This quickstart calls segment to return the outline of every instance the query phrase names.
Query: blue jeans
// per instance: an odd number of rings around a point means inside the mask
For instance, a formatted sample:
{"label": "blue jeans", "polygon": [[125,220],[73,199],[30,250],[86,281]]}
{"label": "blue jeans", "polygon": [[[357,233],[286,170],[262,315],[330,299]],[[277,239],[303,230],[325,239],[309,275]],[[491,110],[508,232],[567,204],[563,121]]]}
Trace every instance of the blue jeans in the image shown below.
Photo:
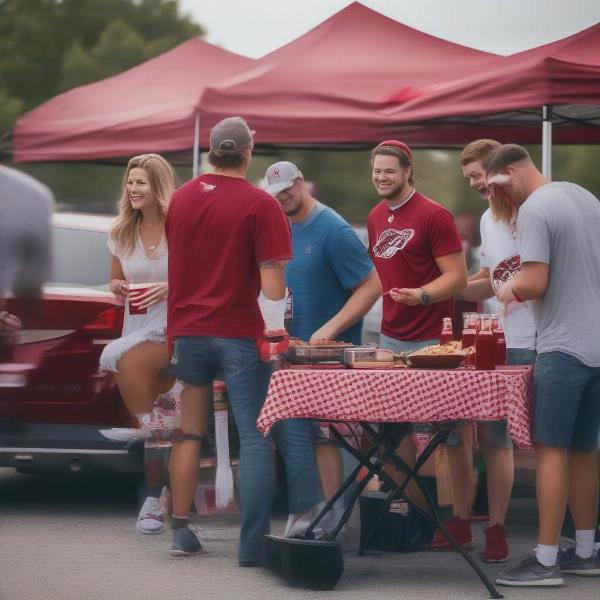
{"label": "blue jeans", "polygon": [[247,338],[231,338],[186,336],[177,338],[173,363],[177,379],[190,386],[204,386],[210,384],[218,371],[223,371],[229,399],[239,433],[240,443],[240,479],[241,523],[239,561],[255,561],[263,558],[263,537],[270,532],[270,511],[275,488],[275,468],[272,441],[263,437],[256,427],[256,422],[265,399],[271,373],[271,366],[260,360],[255,340]]}
{"label": "blue jeans", "polygon": [[289,513],[298,513],[306,511],[323,499],[318,470],[316,465],[314,443],[313,422],[305,419],[289,419],[278,422],[272,429],[272,434],[278,449],[281,454],[285,464],[289,503]]}

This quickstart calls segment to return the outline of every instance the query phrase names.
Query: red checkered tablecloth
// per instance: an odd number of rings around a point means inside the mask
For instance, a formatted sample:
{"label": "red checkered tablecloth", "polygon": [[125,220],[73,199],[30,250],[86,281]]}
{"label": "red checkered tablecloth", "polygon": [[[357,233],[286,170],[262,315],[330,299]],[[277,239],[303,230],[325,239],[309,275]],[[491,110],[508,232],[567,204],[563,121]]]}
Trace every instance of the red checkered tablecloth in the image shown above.
{"label": "red checkered tablecloth", "polygon": [[274,424],[281,420],[292,418],[308,418],[322,421],[365,422],[433,422],[459,420],[492,420],[507,419],[510,435],[519,447],[531,447],[530,422],[532,402],[532,367],[512,370],[482,371],[457,369],[453,370],[422,370],[410,369],[376,370],[278,370],[272,376],[266,400],[257,422],[259,430],[267,435]]}

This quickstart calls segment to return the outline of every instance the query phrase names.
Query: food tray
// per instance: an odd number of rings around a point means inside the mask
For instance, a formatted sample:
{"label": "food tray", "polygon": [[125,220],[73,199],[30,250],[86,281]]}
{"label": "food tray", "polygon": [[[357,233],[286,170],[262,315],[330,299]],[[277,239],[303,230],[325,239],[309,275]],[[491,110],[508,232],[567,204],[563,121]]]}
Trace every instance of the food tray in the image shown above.
{"label": "food tray", "polygon": [[344,361],[344,350],[352,346],[352,344],[348,344],[341,342],[340,343],[328,345],[324,344],[315,345],[305,344],[290,346],[286,354],[290,363],[297,364],[312,364],[322,362],[326,362],[335,361],[340,363]]}
{"label": "food tray", "polygon": [[461,353],[445,354],[424,354],[414,353],[407,356],[407,360],[410,367],[419,368],[456,368],[460,366],[464,360],[465,355]]}
{"label": "food tray", "polygon": [[[386,369],[395,368],[397,365],[397,363],[392,361],[354,361],[348,364],[348,366],[353,369]],[[403,367],[405,366],[401,365]]]}
{"label": "food tray", "polygon": [[355,362],[394,362],[394,353],[389,350],[379,349],[375,347],[367,346],[369,347],[360,347],[346,348],[344,351],[344,362],[348,365]]}
{"label": "food tray", "polygon": [[306,364],[290,364],[287,368],[294,370],[316,370],[323,369],[327,370],[336,369],[343,369],[347,367],[344,364],[336,361],[337,362],[326,362]]}

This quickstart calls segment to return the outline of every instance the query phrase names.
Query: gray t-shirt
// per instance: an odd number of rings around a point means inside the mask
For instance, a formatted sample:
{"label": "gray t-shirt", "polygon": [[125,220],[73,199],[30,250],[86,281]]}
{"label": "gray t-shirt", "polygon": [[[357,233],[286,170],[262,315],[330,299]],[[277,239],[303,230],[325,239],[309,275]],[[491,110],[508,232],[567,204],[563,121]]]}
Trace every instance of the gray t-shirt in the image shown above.
{"label": "gray t-shirt", "polygon": [[51,215],[53,207],[53,196],[49,189],[28,175],[10,168],[0,166],[0,297],[9,292],[26,295],[39,293],[49,271],[51,257],[50,255]]}
{"label": "gray t-shirt", "polygon": [[572,355],[588,366],[600,367],[600,201],[591,193],[578,185],[566,182],[553,182],[538,188],[519,208],[518,222],[521,262],[541,262],[549,265],[549,277],[547,290],[543,296],[535,302],[534,310],[538,335],[537,347],[538,353],[559,351]]}

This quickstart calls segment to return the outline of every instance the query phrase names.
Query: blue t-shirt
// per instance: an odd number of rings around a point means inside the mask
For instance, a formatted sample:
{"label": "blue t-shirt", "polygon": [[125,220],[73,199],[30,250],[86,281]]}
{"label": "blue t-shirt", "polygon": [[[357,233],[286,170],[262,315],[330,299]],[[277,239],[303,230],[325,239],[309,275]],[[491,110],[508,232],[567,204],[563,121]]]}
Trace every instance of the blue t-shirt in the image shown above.
{"label": "blue t-shirt", "polygon": [[[308,341],[312,334],[341,310],[357,285],[364,281],[374,268],[366,248],[346,221],[333,210],[318,202],[304,222],[291,224],[292,234],[293,258],[288,264],[285,271],[286,283],[292,292],[292,320],[291,335]],[[356,344],[361,344],[362,319],[336,337],[336,339]]]}

